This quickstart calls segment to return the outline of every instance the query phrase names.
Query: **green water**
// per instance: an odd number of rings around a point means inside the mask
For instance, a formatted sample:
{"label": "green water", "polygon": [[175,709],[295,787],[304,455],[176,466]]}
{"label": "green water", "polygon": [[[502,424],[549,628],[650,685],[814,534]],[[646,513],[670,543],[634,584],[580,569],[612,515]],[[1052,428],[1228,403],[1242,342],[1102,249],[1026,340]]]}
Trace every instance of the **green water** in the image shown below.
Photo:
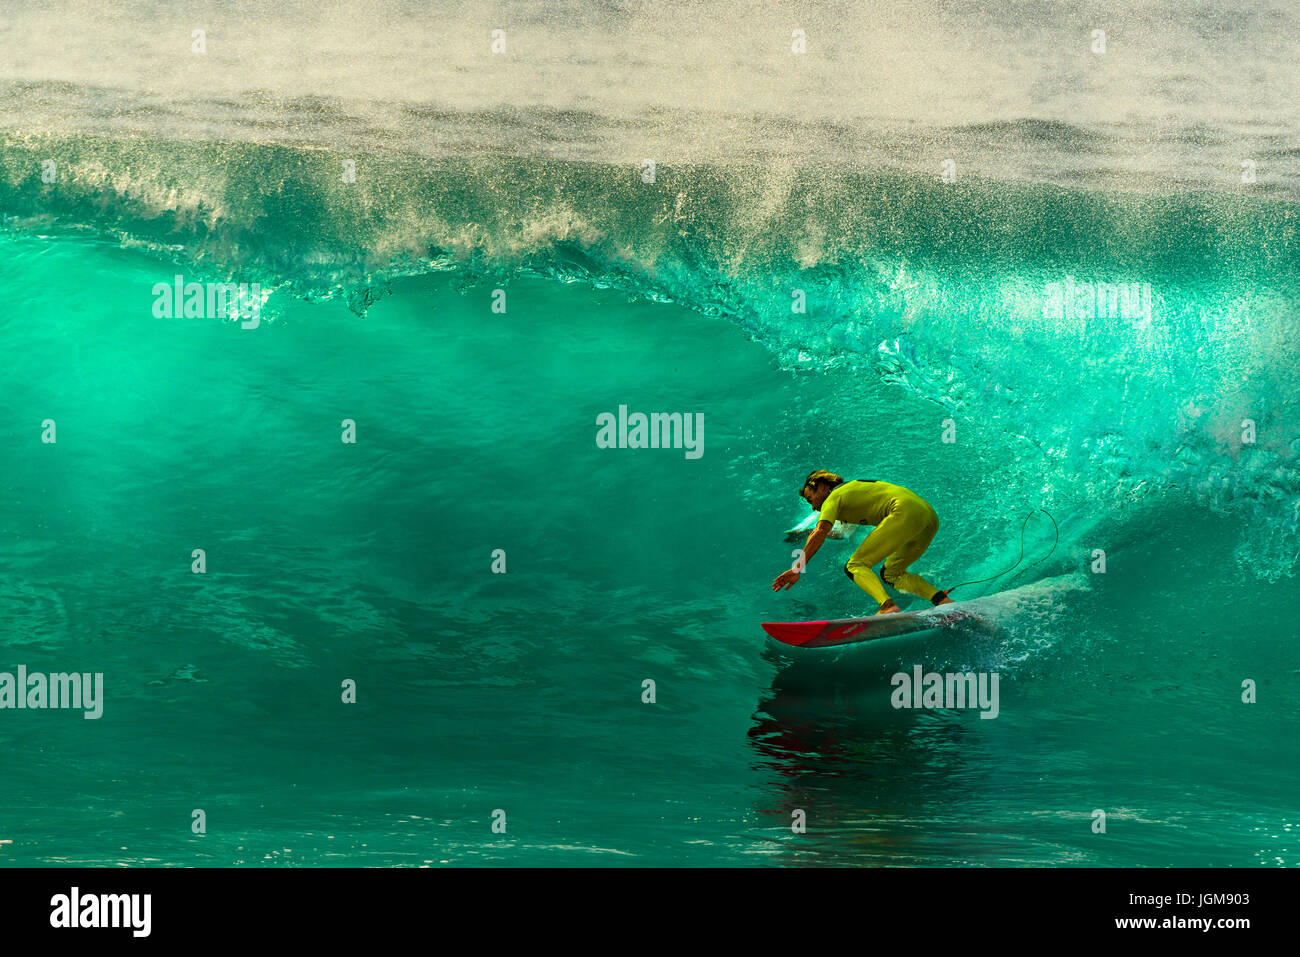
{"label": "green water", "polygon": [[[44,0],[6,4],[0,34],[0,865],[998,865],[1270,867],[1295,864],[1300,546],[1300,7],[1283,0],[1249,0],[1226,13],[1196,0],[1166,3],[801,5],[798,13],[750,0],[521,2],[205,0],[201,25],[187,6]],[[934,504],[941,527],[914,570],[974,605],[980,624],[839,651],[791,650],[768,641],[761,622],[851,616],[875,607],[840,571],[853,545],[830,540],[791,592],[769,588],[794,557],[784,531],[809,514],[795,490],[813,468],[903,484]],[[998,676],[998,710],[894,708],[894,679],[914,670]],[[621,409],[703,422],[703,450],[601,448],[597,420]],[[181,283],[256,283],[256,328],[213,315],[161,318],[153,290]],[[102,712],[8,707],[7,674],[103,674]],[[1118,285],[1135,292],[1136,313],[1093,308]]]}
{"label": "green water", "polygon": [[[154,319],[150,288],[176,271],[151,251],[31,233],[2,239],[4,389],[0,391],[0,670],[103,672],[103,717],[53,710],[0,710],[0,861],[6,864],[329,865],[981,864],[1254,866],[1295,864],[1295,579],[1278,567],[1272,583],[1241,557],[1253,512],[1235,512],[1178,473],[1162,481],[1140,449],[1109,474],[1109,460],[1017,435],[1004,415],[961,414],[957,444],[938,439],[949,410],[914,381],[948,374],[899,346],[885,372],[853,362],[792,367],[735,322],[615,289],[524,274],[507,281],[507,313],[491,311],[494,282],[455,272],[394,280],[362,317],[340,301],[285,297],[257,330],[214,319]],[[862,614],[870,603],[839,572],[848,548],[832,541],[794,591],[774,596],[768,584],[791,559],[780,533],[804,514],[792,489],[815,466],[896,481],[925,494],[941,515],[941,532],[919,568],[940,584],[995,574],[1015,561],[1024,514],[1046,504],[1061,526],[1061,542],[1045,563],[956,597],[1006,589],[983,606],[997,627],[788,659],[765,643],[758,621]],[[1001,712],[893,710],[889,675],[913,668],[999,672]],[[597,448],[595,417],[618,408],[704,414],[704,452]],[[1043,429],[1089,443],[1092,402],[1062,393],[1053,400],[1062,418]],[[1025,544],[1032,560],[1051,548],[1051,527],[1030,523]],[[1119,436],[1141,436],[1150,423],[1133,406]],[[1246,678],[1258,682],[1258,704],[1241,703]],[[194,548],[206,550],[206,575],[190,571]],[[1107,551],[1106,573],[1092,573],[1093,548]],[[356,444],[341,442],[342,420],[356,421]],[[191,833],[193,810],[206,811],[207,833]],[[1092,832],[1093,809],[1107,811],[1106,834]],[[43,419],[56,421],[57,442],[41,442]],[[807,833],[791,831],[794,810],[807,812]],[[356,703],[341,701],[344,679],[356,681]],[[506,573],[493,574],[493,550],[505,550]]]}

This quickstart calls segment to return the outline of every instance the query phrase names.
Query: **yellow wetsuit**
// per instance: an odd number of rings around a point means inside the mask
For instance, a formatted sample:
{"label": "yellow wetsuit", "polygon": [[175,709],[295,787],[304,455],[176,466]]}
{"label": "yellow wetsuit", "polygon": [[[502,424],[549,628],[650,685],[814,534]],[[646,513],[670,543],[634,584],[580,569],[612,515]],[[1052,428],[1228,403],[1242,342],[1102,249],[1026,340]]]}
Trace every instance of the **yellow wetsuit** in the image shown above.
{"label": "yellow wetsuit", "polygon": [[875,526],[848,561],[844,569],[854,582],[882,605],[891,599],[872,568],[876,563],[885,560],[881,573],[888,583],[899,590],[933,601],[939,591],[922,577],[907,571],[908,566],[925,551],[938,530],[938,518],[934,509],[922,498],[904,487],[878,481],[855,480],[846,482],[833,490],[822,505],[818,521],[842,522]]}

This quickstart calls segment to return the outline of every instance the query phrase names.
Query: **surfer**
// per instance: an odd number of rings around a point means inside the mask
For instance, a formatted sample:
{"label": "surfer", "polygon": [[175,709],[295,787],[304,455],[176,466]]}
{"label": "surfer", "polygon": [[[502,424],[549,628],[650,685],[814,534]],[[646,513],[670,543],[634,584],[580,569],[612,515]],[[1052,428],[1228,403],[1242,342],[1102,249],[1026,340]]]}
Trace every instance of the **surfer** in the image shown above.
{"label": "surfer", "polygon": [[[799,493],[814,511],[819,511],[819,520],[810,533],[803,549],[802,568],[812,558],[837,521],[875,526],[844,566],[847,575],[879,603],[879,615],[902,611],[889,596],[880,579],[897,589],[927,599],[936,605],[952,603],[946,592],[937,589],[920,576],[906,570],[928,547],[938,529],[938,517],[932,506],[919,496],[904,487],[874,480],[854,480],[846,482],[840,475],[824,470],[816,470],[809,475]],[[798,580],[801,572],[792,568],[779,575],[773,583],[773,590],[788,589]],[[880,578],[871,567],[883,560]]]}

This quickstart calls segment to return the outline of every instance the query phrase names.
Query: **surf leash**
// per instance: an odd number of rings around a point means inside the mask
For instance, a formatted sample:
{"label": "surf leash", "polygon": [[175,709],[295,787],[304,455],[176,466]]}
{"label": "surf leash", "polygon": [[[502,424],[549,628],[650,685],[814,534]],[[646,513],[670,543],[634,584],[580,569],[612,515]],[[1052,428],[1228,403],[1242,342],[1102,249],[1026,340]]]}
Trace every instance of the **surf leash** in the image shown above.
{"label": "surf leash", "polygon": [[951,591],[969,584],[976,584],[992,581],[1014,571],[1020,564],[1024,556],[1024,538],[1028,520],[1040,510],[1052,521],[1054,529],[1054,543],[1048,553],[1024,569],[1027,570],[1044,561],[1054,553],[1059,542],[1059,528],[1055,520],[1046,509],[1038,508],[1027,514],[1023,523],[1020,538],[1020,554],[1015,565],[1003,572],[988,578],[960,583],[946,590],[938,592],[931,600],[936,605],[949,595]]}

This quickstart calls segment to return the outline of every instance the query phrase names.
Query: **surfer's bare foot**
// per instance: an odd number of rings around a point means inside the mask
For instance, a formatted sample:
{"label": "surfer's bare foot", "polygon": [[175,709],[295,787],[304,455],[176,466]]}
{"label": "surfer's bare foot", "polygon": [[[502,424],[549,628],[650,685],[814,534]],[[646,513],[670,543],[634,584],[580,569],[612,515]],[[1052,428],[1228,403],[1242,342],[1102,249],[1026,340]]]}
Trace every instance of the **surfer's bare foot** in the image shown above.
{"label": "surfer's bare foot", "polygon": [[881,606],[877,614],[880,615],[901,612],[901,609],[894,601],[890,600]]}
{"label": "surfer's bare foot", "polygon": [[950,604],[954,603],[952,599],[946,597],[937,604],[941,605],[946,604]]}

